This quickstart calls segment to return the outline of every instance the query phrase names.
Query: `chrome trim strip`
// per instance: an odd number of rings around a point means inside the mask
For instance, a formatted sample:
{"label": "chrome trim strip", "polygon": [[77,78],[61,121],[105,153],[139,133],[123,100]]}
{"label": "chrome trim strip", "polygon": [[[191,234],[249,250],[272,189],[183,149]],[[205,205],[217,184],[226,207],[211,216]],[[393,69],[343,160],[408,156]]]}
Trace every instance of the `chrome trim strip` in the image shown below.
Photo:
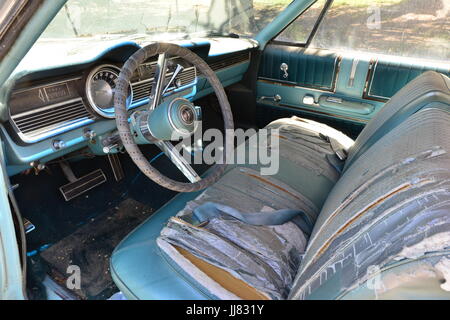
{"label": "chrome trim strip", "polygon": [[153,80],[155,78],[150,78],[142,80],[135,82],[131,83],[132,86],[139,85],[143,83],[149,82]]}
{"label": "chrome trim strip", "polygon": [[371,93],[372,89],[372,85],[373,81],[376,71],[378,64],[378,58],[374,64],[373,69],[371,72],[369,81],[369,85],[366,96],[369,98],[382,100],[386,101],[390,99],[390,98],[382,96],[375,95]]}
{"label": "chrome trim strip", "polygon": [[[34,143],[82,126],[94,122],[90,117],[89,111],[87,110],[82,98],[80,97],[55,104],[17,114],[13,116],[10,115],[10,122],[12,125],[15,132],[23,142],[28,143]],[[88,115],[78,119],[74,119],[58,123],[51,124],[50,126],[54,126],[55,128],[48,130],[43,129],[40,134],[38,129],[30,133],[25,133],[20,130],[18,125],[16,124],[16,120],[21,117],[29,115],[37,112],[41,112],[53,108],[66,105],[68,106],[75,103],[80,103],[80,105]],[[80,112],[82,111],[80,108]]]}
{"label": "chrome trim strip", "polygon": [[280,81],[262,77],[258,77],[257,82],[259,81],[263,83],[268,83],[266,84],[274,85],[290,87],[296,89],[303,89],[311,91],[317,91],[329,94],[334,92],[328,90],[316,88],[308,87],[302,87],[295,84],[285,83],[283,83]]}
{"label": "chrome trim strip", "polygon": [[35,109],[28,111],[20,113],[13,115],[11,115],[11,119],[15,119],[19,117],[25,116],[31,114],[44,111],[48,109],[54,108],[59,106],[62,105],[70,104],[75,102],[80,101],[84,104],[81,97],[77,98],[76,98],[68,100],[58,103]]}
{"label": "chrome trim strip", "polygon": [[16,122],[16,124],[19,128],[22,133],[26,134],[30,132],[56,125],[62,122],[67,122],[64,120],[68,119],[72,119],[67,121],[77,120],[76,119],[84,118],[88,117],[85,110],[75,110],[75,111],[64,113],[66,114],[60,114],[53,118],[48,118],[53,115],[48,115],[44,118],[40,119],[35,119],[31,121],[27,122],[20,123]]}
{"label": "chrome trim strip", "polygon": [[63,133],[83,126],[94,122],[94,120],[89,118],[83,118],[85,119],[81,119],[76,122],[69,125],[64,124],[64,127],[53,129],[45,133],[33,136],[29,136],[25,135],[21,132],[16,132],[19,137],[23,142],[28,143],[35,143],[46,139]]}
{"label": "chrome trim strip", "polygon": [[354,58],[353,58],[351,70],[348,83],[348,87],[353,87],[357,69],[359,62],[360,62],[358,57]]}
{"label": "chrome trim strip", "polygon": [[[170,87],[164,96],[167,96],[173,93],[179,92],[187,89],[196,85],[198,81],[197,78],[197,69],[193,66],[191,67],[185,68],[183,72],[181,73],[180,74],[180,78],[181,77],[188,72],[189,72],[194,69],[194,77],[193,81],[185,85],[178,88],[172,87]],[[146,79],[137,82],[131,83],[131,88],[134,94],[133,88],[134,86],[149,83],[151,84],[154,80],[154,77]],[[137,100],[133,101],[132,102],[129,108],[130,109],[135,108],[135,104],[139,103],[146,99],[149,99],[149,96],[145,97],[143,97]],[[174,73],[173,72],[167,73],[166,74],[166,79],[171,77],[170,76]],[[141,87],[142,88],[138,88],[135,90],[141,90],[146,89]]]}
{"label": "chrome trim strip", "polygon": [[[144,83],[146,83],[154,80],[154,77],[150,77],[152,78],[149,78],[135,82],[131,83],[132,86],[137,85]],[[196,74],[196,68],[192,66],[193,67],[188,67],[183,70],[184,71],[180,73],[180,76],[182,76],[184,72],[185,73],[193,69],[195,70],[195,76]],[[166,73],[166,78],[168,78],[173,75],[173,72],[170,72]]]}
{"label": "chrome trim strip", "polygon": [[292,86],[290,87],[301,88],[311,90],[316,90],[326,92],[333,92],[333,88],[326,87],[312,86],[311,87],[299,85],[299,83],[294,82],[290,81],[286,81],[278,79],[265,77],[258,77],[257,80],[265,81],[280,84],[278,85]]}
{"label": "chrome trim strip", "polygon": [[51,111],[53,110],[43,111],[38,113],[34,115],[31,115],[15,119],[14,119],[17,125],[20,126],[25,122],[35,122],[36,120],[40,120],[51,117],[53,114],[58,113],[60,116],[62,112],[73,113],[74,111],[78,112],[82,112],[82,111],[86,112],[86,110],[83,104],[79,103],[73,103],[57,108],[57,110],[53,112]]}

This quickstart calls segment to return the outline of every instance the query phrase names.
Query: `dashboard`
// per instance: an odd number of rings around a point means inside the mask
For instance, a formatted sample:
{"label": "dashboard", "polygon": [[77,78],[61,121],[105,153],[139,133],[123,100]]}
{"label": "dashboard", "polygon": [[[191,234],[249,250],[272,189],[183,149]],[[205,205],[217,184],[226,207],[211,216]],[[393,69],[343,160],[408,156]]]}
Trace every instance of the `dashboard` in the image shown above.
{"label": "dashboard", "polygon": [[[37,82],[28,83],[25,88],[16,89],[12,92],[9,104],[10,116],[12,128],[22,142],[29,143],[37,142],[75,128],[91,123],[98,119],[107,118],[111,119],[115,118],[113,100],[115,84],[120,72],[120,65],[101,63],[77,75],[41,84]],[[128,109],[131,110],[148,102],[156,66],[156,60],[140,65],[129,83]],[[177,64],[181,64],[185,68],[178,76],[174,82],[175,86],[168,89],[168,93],[192,89],[196,84],[197,75],[195,67],[187,65],[182,59],[174,57],[169,59],[166,78],[171,77]]]}
{"label": "dashboard", "polygon": [[[90,138],[85,135],[86,131],[93,132],[100,136],[109,135],[115,128],[113,97],[115,84],[123,64],[136,48],[127,50],[117,45],[114,50],[107,50],[92,61],[29,73],[15,81],[8,100],[8,118],[0,127],[6,150],[8,175],[13,175],[30,166],[33,161],[47,161],[86,146]],[[255,47],[248,44],[246,49],[222,54],[207,42],[190,49],[202,57],[216,73],[224,86],[240,81],[249,64],[251,50]],[[196,68],[178,57],[169,57],[166,78],[170,78],[178,64],[184,67],[178,75],[170,88],[166,91],[166,95],[178,95],[194,100],[211,93],[212,89]],[[156,66],[156,56],[139,66],[130,80],[127,107],[131,114],[135,109],[144,108],[148,104]]]}

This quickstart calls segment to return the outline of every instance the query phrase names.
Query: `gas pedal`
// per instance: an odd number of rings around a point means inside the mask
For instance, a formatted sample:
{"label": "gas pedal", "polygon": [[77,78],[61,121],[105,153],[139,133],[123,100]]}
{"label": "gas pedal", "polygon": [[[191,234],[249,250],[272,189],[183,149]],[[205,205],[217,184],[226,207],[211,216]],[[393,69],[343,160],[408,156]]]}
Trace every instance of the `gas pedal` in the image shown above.
{"label": "gas pedal", "polygon": [[108,159],[110,164],[116,181],[118,182],[124,178],[124,173],[121,164],[120,159],[117,153],[109,153],[108,155]]}
{"label": "gas pedal", "polygon": [[81,195],[82,194],[103,183],[107,180],[105,175],[101,169],[98,169],[94,171],[65,185],[64,185],[59,188],[66,201],[68,201]]}

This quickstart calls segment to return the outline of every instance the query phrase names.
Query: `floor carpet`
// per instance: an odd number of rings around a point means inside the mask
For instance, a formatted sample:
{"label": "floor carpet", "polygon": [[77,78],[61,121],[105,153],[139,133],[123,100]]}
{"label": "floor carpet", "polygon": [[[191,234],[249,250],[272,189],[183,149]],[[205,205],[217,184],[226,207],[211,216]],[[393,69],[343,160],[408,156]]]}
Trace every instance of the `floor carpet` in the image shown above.
{"label": "floor carpet", "polygon": [[106,299],[117,291],[110,275],[109,260],[111,254],[120,241],[130,232],[153,213],[152,208],[133,199],[127,198],[116,206],[107,210],[104,214],[97,216],[70,235],[55,244],[40,254],[43,259],[50,266],[52,278],[64,286],[68,276],[67,270],[70,265],[80,266],[81,289],[73,291],[83,299]]}

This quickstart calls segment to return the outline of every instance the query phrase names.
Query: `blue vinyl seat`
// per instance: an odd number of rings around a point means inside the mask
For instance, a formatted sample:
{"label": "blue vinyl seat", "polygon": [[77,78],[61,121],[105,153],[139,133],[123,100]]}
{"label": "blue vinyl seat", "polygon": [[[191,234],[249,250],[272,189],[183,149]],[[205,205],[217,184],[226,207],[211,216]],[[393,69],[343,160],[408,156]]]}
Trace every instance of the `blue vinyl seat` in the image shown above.
{"label": "blue vinyl seat", "polygon": [[[258,166],[249,166],[239,171],[236,166],[230,168],[222,179],[216,183],[232,197],[233,189],[229,176],[238,179],[241,172],[253,177],[245,180],[246,186],[240,188],[245,196],[258,198],[257,203],[275,208],[283,206],[282,200],[286,199],[287,206],[307,206],[313,216],[314,226],[306,251],[289,295],[290,299],[398,298],[449,298],[450,236],[450,105],[450,79],[436,72],[427,72],[412,81],[391,98],[367,125],[355,142],[325,125],[299,118],[279,119],[268,126],[280,129],[280,171],[269,178],[247,173],[257,171]],[[118,288],[130,299],[212,299],[217,298],[210,290],[200,284],[161,251],[155,242],[168,219],[194,202],[203,192],[178,195],[127,236],[116,248],[111,258],[111,274]],[[329,161],[330,155],[343,150],[347,156],[341,170]],[[226,196],[218,197],[215,201],[227,204]],[[244,203],[236,209],[249,210]]]}

